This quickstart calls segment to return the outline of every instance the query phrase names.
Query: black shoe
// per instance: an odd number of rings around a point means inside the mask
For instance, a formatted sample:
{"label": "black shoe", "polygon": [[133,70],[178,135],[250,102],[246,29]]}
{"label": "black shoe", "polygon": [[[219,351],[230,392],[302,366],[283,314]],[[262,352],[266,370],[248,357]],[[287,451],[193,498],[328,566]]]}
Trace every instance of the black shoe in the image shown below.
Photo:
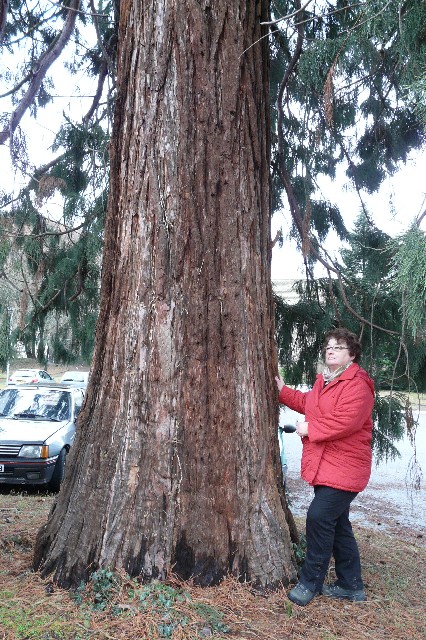
{"label": "black shoe", "polygon": [[304,606],[308,604],[317,594],[317,593],[306,588],[303,584],[299,582],[288,594],[289,600],[296,604],[300,606]]}
{"label": "black shoe", "polygon": [[339,599],[347,599],[351,601],[358,602],[362,602],[366,600],[366,597],[364,589],[356,590],[346,589],[337,585],[336,583],[331,585],[323,585],[321,593],[325,596],[334,598]]}

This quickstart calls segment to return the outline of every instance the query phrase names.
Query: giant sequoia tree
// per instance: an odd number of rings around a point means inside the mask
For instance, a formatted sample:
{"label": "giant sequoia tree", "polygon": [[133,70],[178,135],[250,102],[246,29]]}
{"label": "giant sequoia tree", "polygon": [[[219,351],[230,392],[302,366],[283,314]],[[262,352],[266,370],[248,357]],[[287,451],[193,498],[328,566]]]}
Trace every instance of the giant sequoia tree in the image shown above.
{"label": "giant sequoia tree", "polygon": [[130,1],[121,4],[118,58],[118,85],[111,153],[111,190],[106,224],[101,303],[91,380],[64,486],[37,543],[34,565],[63,585],[76,584],[99,566],[114,567],[145,578],[165,577],[171,569],[184,578],[193,575],[200,584],[213,584],[229,572],[267,586],[295,578],[290,538],[277,477],[276,406],[273,379],[276,365],[270,271],[270,233],[268,51],[266,39],[251,48],[266,32],[259,24],[268,17],[267,0],[203,3],[168,0],[162,3]]}

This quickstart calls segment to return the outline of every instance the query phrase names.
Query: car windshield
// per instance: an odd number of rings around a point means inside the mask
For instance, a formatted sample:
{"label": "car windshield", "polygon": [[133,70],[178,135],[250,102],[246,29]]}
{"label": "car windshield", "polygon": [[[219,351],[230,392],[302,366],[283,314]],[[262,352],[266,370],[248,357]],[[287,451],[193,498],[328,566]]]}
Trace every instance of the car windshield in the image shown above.
{"label": "car windshield", "polygon": [[43,389],[29,389],[10,388],[3,390],[0,394],[0,417],[7,417],[17,419],[47,420],[54,421],[62,421],[70,419],[70,400],[69,393],[61,390]]}
{"label": "car windshield", "polygon": [[68,373],[63,375],[62,380],[64,382],[69,381],[84,382],[85,378],[84,374],[77,372],[70,372]]}

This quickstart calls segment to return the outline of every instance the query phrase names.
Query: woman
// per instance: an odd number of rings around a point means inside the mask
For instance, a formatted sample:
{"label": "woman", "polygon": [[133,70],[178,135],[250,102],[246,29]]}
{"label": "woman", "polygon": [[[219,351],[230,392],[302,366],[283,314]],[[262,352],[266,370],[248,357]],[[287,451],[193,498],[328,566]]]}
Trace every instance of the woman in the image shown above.
{"label": "woman", "polygon": [[[371,471],[372,412],[374,401],[374,385],[367,373],[357,364],[361,355],[361,347],[357,337],[346,329],[340,328],[327,332],[323,347],[325,369],[317,378],[312,390],[306,393],[288,388],[280,377],[276,377],[280,402],[297,412],[305,414],[305,421],[297,424],[296,431],[302,439],[303,446],[301,476],[314,487],[314,498],[308,510],[306,525],[307,552],[298,583],[288,594],[289,600],[301,606],[307,605],[317,594],[354,601],[365,601],[365,594],[362,579],[359,553],[349,518],[349,509],[352,501],[367,485]],[[332,554],[334,556],[337,581],[331,585],[323,585]]]}

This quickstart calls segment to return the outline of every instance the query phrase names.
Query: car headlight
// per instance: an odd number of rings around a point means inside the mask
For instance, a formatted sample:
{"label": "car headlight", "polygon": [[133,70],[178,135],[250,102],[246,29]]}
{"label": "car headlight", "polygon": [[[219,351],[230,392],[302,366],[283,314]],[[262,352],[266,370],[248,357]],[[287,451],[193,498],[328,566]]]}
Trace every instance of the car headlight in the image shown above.
{"label": "car headlight", "polygon": [[20,450],[18,457],[39,458],[49,458],[49,447],[45,445],[23,445]]}

